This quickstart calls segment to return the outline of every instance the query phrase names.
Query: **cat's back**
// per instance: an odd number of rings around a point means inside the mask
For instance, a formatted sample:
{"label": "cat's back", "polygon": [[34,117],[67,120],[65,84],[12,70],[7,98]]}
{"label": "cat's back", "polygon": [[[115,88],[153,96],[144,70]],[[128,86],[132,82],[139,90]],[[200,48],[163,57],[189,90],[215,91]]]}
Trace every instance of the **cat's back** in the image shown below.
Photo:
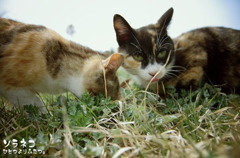
{"label": "cat's back", "polygon": [[236,64],[240,58],[240,31],[234,29],[222,27],[205,27],[190,31],[181,35],[174,39],[174,43],[176,51],[177,57],[177,64],[181,64],[187,66],[193,66],[198,65],[203,67],[209,65],[212,67],[214,67],[219,64],[228,64],[230,59]]}
{"label": "cat's back", "polygon": [[176,52],[176,64],[183,66],[189,69],[193,67],[201,67],[204,71],[207,77],[212,83],[220,85],[225,85],[225,87],[230,88],[240,89],[240,36],[240,31],[234,29],[222,27],[204,27],[187,32],[174,39],[174,41]]}
{"label": "cat's back", "polygon": [[[26,35],[30,33],[44,31],[44,30],[46,31],[47,30],[46,27],[38,25],[25,24],[23,23],[8,19],[2,18],[0,18],[0,46],[8,45],[9,44],[13,41],[15,37],[22,35],[26,34]],[[20,36],[22,37],[24,36]],[[25,37],[26,39],[26,36]]]}
{"label": "cat's back", "polygon": [[0,31],[2,32],[10,29],[16,26],[22,24],[13,20],[2,18],[0,16]]}
{"label": "cat's back", "polygon": [[[240,46],[238,43],[240,42],[240,31],[235,29],[222,27],[202,27],[204,28],[195,29],[191,31],[184,33],[181,35],[173,39],[175,44],[176,49],[184,48],[188,48],[191,46],[201,46],[205,48],[210,48],[214,46],[215,45],[216,45],[219,47],[214,47],[217,48],[221,48],[230,47],[230,49],[239,50]],[[218,46],[220,45],[222,45],[221,47]]]}
{"label": "cat's back", "polygon": [[52,39],[63,40],[58,34],[51,30],[43,26],[37,25],[26,24],[7,19],[0,18],[0,84],[12,86],[23,86],[30,85],[40,79],[46,72],[46,55],[43,51],[46,46],[47,42]]}

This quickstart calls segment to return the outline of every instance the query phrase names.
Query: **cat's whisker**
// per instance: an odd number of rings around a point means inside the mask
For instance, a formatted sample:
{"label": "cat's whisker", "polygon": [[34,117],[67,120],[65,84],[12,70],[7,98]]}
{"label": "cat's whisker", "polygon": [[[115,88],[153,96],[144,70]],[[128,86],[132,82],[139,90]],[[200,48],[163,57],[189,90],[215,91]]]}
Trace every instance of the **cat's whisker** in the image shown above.
{"label": "cat's whisker", "polygon": [[168,70],[166,74],[177,74],[175,73],[179,71],[173,71],[169,70],[169,72]]}
{"label": "cat's whisker", "polygon": [[182,68],[186,68],[178,65],[173,65],[172,67]]}
{"label": "cat's whisker", "polygon": [[167,34],[166,32],[163,36],[164,37],[166,37],[161,39],[162,38],[159,38],[160,37],[162,36],[161,34],[161,33],[157,36],[160,36],[158,37],[158,40],[156,43],[159,48],[159,44],[160,46],[165,40],[165,38],[167,38],[166,34],[167,36]]}
{"label": "cat's whisker", "polygon": [[180,70],[172,70],[174,69],[170,70],[166,73],[168,73],[171,74],[169,73],[177,75],[178,74],[185,71]]}
{"label": "cat's whisker", "polygon": [[157,39],[156,43],[157,47],[161,42],[163,40],[159,37],[161,37],[161,33],[157,35]]}
{"label": "cat's whisker", "polygon": [[161,79],[164,80],[168,80],[173,78],[170,76],[165,76]]}
{"label": "cat's whisker", "polygon": [[177,68],[184,69],[185,71],[186,68],[182,66],[177,65],[173,65],[172,68]]}
{"label": "cat's whisker", "polygon": [[184,71],[175,70],[173,71],[169,70],[169,73],[172,73],[177,74],[181,72],[182,72]]}
{"label": "cat's whisker", "polygon": [[158,47],[159,51],[161,49],[166,49],[166,50],[170,47],[165,46],[163,47]]}
{"label": "cat's whisker", "polygon": [[171,75],[167,75],[167,74],[160,80],[164,80],[172,78],[172,76]]}
{"label": "cat's whisker", "polygon": [[[157,44],[161,43],[161,38],[160,38],[162,35],[163,27],[157,35],[157,39],[156,44],[159,45]],[[155,27],[155,31],[158,32],[158,31]],[[167,34],[166,32],[165,35],[163,37]]]}
{"label": "cat's whisker", "polygon": [[171,43],[165,43],[161,46],[168,45],[173,46],[173,44]]}
{"label": "cat's whisker", "polygon": [[171,73],[170,72],[165,75],[167,75],[173,77],[177,77],[177,74]]}
{"label": "cat's whisker", "polygon": [[143,50],[141,48],[133,43],[129,43],[132,45],[136,48],[141,52]]}
{"label": "cat's whisker", "polygon": [[175,76],[168,74],[167,74],[160,80],[164,80],[168,79],[166,80],[171,79],[179,76]]}
{"label": "cat's whisker", "polygon": [[163,39],[157,46],[159,49],[162,48],[163,45],[161,44],[165,42],[166,39],[167,41],[168,37],[167,35],[164,39],[163,37]]}
{"label": "cat's whisker", "polygon": [[[173,46],[172,45],[174,44],[170,43],[165,43],[159,47],[163,48],[167,45]],[[166,46],[166,48],[167,48],[167,47]]]}
{"label": "cat's whisker", "polygon": [[[159,43],[161,39],[160,39],[162,32],[163,29],[162,28],[159,34],[158,32],[157,39],[157,42],[156,42],[158,46],[158,42]],[[157,32],[159,31],[155,28],[155,31]]]}
{"label": "cat's whisker", "polygon": [[[166,28],[165,26],[167,26],[168,24],[166,22],[167,19],[164,20],[163,27],[161,28],[161,31],[160,30],[159,37],[161,37],[163,31]],[[162,43],[160,38],[158,38],[157,45],[158,45],[159,42]],[[163,37],[167,35],[167,32],[163,36]],[[160,41],[159,41],[160,40]]]}
{"label": "cat's whisker", "polygon": [[136,41],[138,45],[138,48],[142,51],[140,43],[134,34],[131,32],[132,35]]}
{"label": "cat's whisker", "polygon": [[163,34],[165,35],[161,35],[161,34],[160,32],[159,37],[161,37],[162,36],[162,38],[163,39],[159,38],[161,40],[159,42],[161,43],[164,38],[163,37],[166,37],[167,35],[167,33]]}
{"label": "cat's whisker", "polygon": [[169,74],[167,73],[171,74],[175,74],[179,72],[180,71],[170,71],[170,70],[166,73]]}
{"label": "cat's whisker", "polygon": [[166,43],[162,44],[166,39],[165,37],[163,41],[160,41],[160,45],[158,41],[159,41],[158,38],[158,35],[157,37],[157,45],[156,45],[158,50],[159,50],[163,48],[167,49],[170,48],[166,46],[169,45],[170,45],[171,48],[172,44],[173,43]]}
{"label": "cat's whisker", "polygon": [[178,80],[179,76],[178,75],[174,73],[169,72],[166,74],[165,75],[162,79],[168,79],[177,78]]}
{"label": "cat's whisker", "polygon": [[171,70],[168,71],[179,72],[187,71],[186,70],[186,68],[181,68],[177,69],[176,67],[174,68],[173,66]]}
{"label": "cat's whisker", "polygon": [[[158,45],[160,38],[159,39],[159,34],[157,34],[156,39],[157,37],[156,41],[156,45]],[[156,32],[157,32],[156,28],[155,31]]]}

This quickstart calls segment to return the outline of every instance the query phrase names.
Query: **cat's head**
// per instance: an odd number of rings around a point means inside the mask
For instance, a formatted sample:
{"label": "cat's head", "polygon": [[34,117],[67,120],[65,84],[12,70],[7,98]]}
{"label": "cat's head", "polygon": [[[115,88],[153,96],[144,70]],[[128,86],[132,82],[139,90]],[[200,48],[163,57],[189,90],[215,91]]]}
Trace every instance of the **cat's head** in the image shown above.
{"label": "cat's head", "polygon": [[173,13],[173,8],[171,8],[166,12],[162,16],[157,22],[157,23],[142,27],[138,29],[133,29],[123,17],[117,14],[114,17],[114,26],[119,47],[119,53],[124,54],[125,59],[123,63],[123,67],[130,73],[134,75],[139,79],[140,83],[144,85],[144,83],[154,82],[162,79],[168,76],[168,72],[169,73],[174,62],[174,47],[172,39],[168,35],[167,28],[170,23]]}
{"label": "cat's head", "polygon": [[97,56],[92,59],[88,61],[88,68],[84,69],[88,71],[86,71],[84,77],[85,75],[85,81],[84,85],[86,89],[90,94],[94,95],[103,94],[110,97],[114,100],[119,99],[120,95],[119,93],[119,89],[120,87],[118,78],[116,73],[118,69],[121,65],[123,61],[124,58],[123,58],[122,54],[116,53],[110,56],[106,59],[102,60],[101,58]]}

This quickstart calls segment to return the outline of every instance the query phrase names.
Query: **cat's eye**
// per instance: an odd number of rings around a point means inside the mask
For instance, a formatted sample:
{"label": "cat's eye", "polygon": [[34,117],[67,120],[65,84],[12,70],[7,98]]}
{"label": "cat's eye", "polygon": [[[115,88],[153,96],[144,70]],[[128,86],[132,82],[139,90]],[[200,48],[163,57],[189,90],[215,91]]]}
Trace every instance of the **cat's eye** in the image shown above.
{"label": "cat's eye", "polygon": [[165,57],[167,53],[165,49],[164,51],[159,52],[157,56],[159,58],[164,58]]}
{"label": "cat's eye", "polygon": [[139,55],[134,55],[133,58],[138,61],[142,61],[143,59],[143,57]]}

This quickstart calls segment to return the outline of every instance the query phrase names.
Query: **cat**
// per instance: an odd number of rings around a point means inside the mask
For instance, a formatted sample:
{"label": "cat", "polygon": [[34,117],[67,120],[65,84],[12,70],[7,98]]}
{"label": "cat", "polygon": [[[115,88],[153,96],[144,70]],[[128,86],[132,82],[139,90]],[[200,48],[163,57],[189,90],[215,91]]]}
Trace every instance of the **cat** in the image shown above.
{"label": "cat", "polygon": [[92,50],[88,48],[67,40],[62,37],[54,31],[43,26],[26,24],[19,22],[3,18],[0,18],[0,95],[10,101],[14,106],[19,107],[31,104],[39,107],[42,112],[46,110],[41,100],[37,97],[38,93],[47,93],[54,94],[69,91],[78,97],[80,97],[83,92],[88,91],[90,94],[95,95],[102,93],[110,97],[115,100],[119,98],[119,82],[116,73],[123,61],[123,56],[117,52],[108,57],[101,53]]}
{"label": "cat", "polygon": [[144,88],[148,88],[162,95],[166,92],[164,86],[169,85],[173,86],[178,90],[182,88],[189,88],[190,86],[194,88],[199,87],[201,81],[205,80],[215,85],[220,85],[223,92],[231,93],[229,92],[239,93],[240,89],[240,46],[238,45],[240,41],[240,31],[228,28],[218,27],[207,27],[194,30],[184,34],[172,40],[167,33],[167,28],[172,18],[173,12],[173,8],[171,8],[163,14],[156,24],[145,26],[138,29],[133,29],[123,17],[117,14],[114,17],[114,27],[116,34],[117,41],[119,45],[118,52],[123,54],[125,59],[122,66],[132,75],[137,84]]}
{"label": "cat", "polygon": [[124,61],[122,65],[133,77],[136,83],[142,87],[153,91],[157,91],[157,85],[159,81],[168,78],[173,74],[174,68],[175,53],[174,52],[174,45],[172,40],[169,36],[167,32],[167,28],[171,21],[173,13],[173,8],[168,9],[157,22],[157,23],[142,27],[138,29],[133,29],[123,17],[119,14],[115,14],[113,19],[114,27],[116,33],[116,37],[119,47],[118,52],[124,55]]}
{"label": "cat", "polygon": [[186,71],[179,73],[177,77],[173,78],[166,83],[166,85],[170,85],[176,87],[177,89],[190,87],[195,88],[199,87],[201,82],[205,81],[211,84],[220,86],[223,92],[230,93],[240,93],[240,30],[230,29],[232,28],[216,27],[203,27],[190,31],[179,36],[173,39],[175,47],[175,64],[179,66],[184,67]]}

